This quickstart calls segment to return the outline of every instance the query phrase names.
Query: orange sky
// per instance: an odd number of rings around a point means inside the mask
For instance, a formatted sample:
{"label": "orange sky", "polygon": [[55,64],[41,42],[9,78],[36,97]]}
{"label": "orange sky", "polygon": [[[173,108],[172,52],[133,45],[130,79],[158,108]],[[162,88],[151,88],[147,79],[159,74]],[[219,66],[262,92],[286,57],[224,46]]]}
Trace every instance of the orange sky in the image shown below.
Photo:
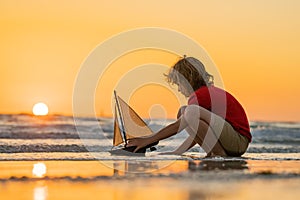
{"label": "orange sky", "polygon": [[[99,44],[111,36],[127,30],[144,27],[159,27],[175,30],[192,38],[204,47],[216,64],[224,82],[224,87],[236,97],[244,107],[251,121],[255,120],[300,121],[300,107],[298,101],[300,97],[299,83],[300,49],[300,1],[285,0],[277,1],[272,0],[234,1],[230,3],[223,1],[200,1],[196,0],[180,1],[173,0],[131,1],[101,1],[96,0],[78,1],[17,1],[0,1],[0,43],[0,75],[0,113],[11,113],[30,112],[34,103],[41,101],[47,103],[51,113],[66,114],[72,114],[72,94],[75,80],[81,65],[91,51]],[[168,117],[174,117],[179,103],[174,100],[170,91],[166,89],[149,87],[138,90],[132,97],[130,103],[142,116],[147,117],[151,106],[158,103],[162,104]],[[176,62],[176,56],[156,51],[138,52],[120,58],[113,64],[130,65],[127,69],[144,63],[154,62],[170,65]],[[98,114],[111,115],[110,98],[99,96],[99,90],[106,86],[107,94],[111,94],[112,85],[100,82],[97,89],[95,108]],[[121,71],[115,65],[116,73],[122,75]],[[148,102],[141,102],[143,96]],[[118,80],[115,75],[111,78]]]}

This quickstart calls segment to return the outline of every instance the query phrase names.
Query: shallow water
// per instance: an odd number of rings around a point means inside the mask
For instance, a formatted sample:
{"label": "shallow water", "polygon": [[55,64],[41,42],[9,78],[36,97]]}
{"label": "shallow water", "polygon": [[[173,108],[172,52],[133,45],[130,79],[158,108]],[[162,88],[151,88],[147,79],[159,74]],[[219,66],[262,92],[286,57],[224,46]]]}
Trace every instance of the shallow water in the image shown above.
{"label": "shallow water", "polygon": [[[54,157],[51,153],[55,154],[55,159],[81,159],[86,160],[88,156],[86,152],[92,152],[100,154],[109,160],[111,155],[104,153],[112,149],[113,125],[113,120],[110,118],[76,118],[76,126],[73,117],[69,116],[57,116],[37,117],[30,115],[0,115],[0,160],[15,159],[22,159],[23,155],[25,160],[36,159],[37,153],[39,159],[48,159]],[[251,131],[253,136],[253,140],[250,144],[246,155],[252,159],[269,159],[267,157],[283,159],[299,159],[298,153],[300,153],[300,123],[274,122],[251,122]],[[184,131],[171,138],[161,141],[158,147],[158,151],[169,151],[175,149],[187,135]],[[149,125],[155,132],[173,120],[146,120]],[[199,147],[195,147],[189,151],[193,153],[205,153]]]}

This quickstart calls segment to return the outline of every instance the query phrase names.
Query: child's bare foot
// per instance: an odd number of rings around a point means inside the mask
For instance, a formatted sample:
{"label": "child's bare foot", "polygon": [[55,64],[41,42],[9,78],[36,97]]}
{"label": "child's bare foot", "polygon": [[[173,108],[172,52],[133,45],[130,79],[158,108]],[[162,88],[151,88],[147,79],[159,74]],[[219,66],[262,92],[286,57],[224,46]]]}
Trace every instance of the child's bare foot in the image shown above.
{"label": "child's bare foot", "polygon": [[211,152],[207,153],[208,154],[204,157],[207,158],[212,157],[212,153]]}
{"label": "child's bare foot", "polygon": [[224,152],[220,152],[216,153],[212,152],[211,152],[207,153],[208,154],[204,157],[206,158],[215,157],[227,157],[227,154]]}

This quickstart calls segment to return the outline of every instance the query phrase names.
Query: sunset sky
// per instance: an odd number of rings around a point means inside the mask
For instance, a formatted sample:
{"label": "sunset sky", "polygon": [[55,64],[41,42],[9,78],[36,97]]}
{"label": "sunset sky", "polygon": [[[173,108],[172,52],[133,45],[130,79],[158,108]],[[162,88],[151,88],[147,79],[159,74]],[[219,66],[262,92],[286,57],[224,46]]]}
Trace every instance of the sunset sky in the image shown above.
{"label": "sunset sky", "polygon": [[[224,88],[235,96],[245,108],[250,121],[260,120],[269,121],[300,121],[300,107],[299,103],[300,95],[300,72],[300,1],[296,0],[207,1],[191,0],[181,1],[177,0],[125,1],[121,0],[115,1],[88,0],[84,1],[74,0],[65,1],[29,0],[25,1],[5,0],[0,2],[0,75],[0,113],[30,113],[33,105],[38,102],[43,102],[48,105],[50,114],[72,114],[72,101],[74,84],[78,73],[82,64],[93,49],[109,38],[122,32],[138,28],[149,27],[155,27],[173,30],[192,38],[205,49],[218,68],[224,84]],[[117,81],[130,70],[137,66],[149,63],[159,63],[169,66],[175,63],[179,57],[166,52],[151,50],[146,50],[129,53],[123,56],[114,62],[104,78],[100,81],[95,93],[95,111],[97,115],[111,116],[111,94]],[[175,117],[179,104],[174,96],[175,89],[168,89],[153,85],[149,85],[135,91],[129,102],[143,117],[149,117],[149,109],[161,109],[156,104],[162,104],[167,117]],[[93,113],[83,113],[89,115]]]}

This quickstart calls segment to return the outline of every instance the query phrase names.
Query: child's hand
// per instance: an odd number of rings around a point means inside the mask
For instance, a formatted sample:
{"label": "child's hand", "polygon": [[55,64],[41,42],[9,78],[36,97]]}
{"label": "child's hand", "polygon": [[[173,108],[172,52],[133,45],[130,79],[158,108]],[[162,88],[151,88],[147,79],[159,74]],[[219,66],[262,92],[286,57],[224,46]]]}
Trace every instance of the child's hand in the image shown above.
{"label": "child's hand", "polygon": [[135,151],[134,149],[134,153],[138,151],[140,149],[148,145],[149,143],[150,145],[149,139],[147,138],[132,138],[134,139],[129,139],[128,142],[129,143],[125,146],[128,147],[136,146]]}

